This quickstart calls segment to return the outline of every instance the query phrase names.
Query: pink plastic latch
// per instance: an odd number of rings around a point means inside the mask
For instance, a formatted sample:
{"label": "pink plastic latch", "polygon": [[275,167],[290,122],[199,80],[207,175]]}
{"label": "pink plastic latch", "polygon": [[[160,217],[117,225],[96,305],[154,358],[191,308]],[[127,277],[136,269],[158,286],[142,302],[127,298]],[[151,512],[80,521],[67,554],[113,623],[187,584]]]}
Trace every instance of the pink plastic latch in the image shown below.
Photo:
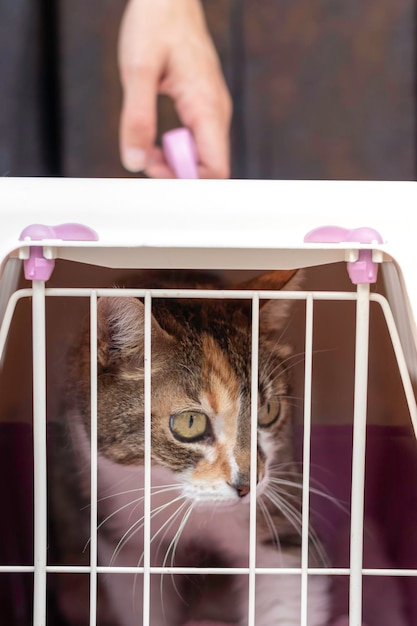
{"label": "pink plastic latch", "polygon": [[177,178],[186,179],[198,179],[197,160],[197,155],[195,143],[191,133],[187,128],[178,128],[165,133],[162,137],[162,145],[165,157],[168,164],[174,172]]}
{"label": "pink plastic latch", "polygon": [[[310,231],[304,238],[304,243],[344,243],[379,244],[383,243],[382,237],[375,229],[367,227],[362,227],[354,229],[347,229],[336,226],[323,226]],[[378,264],[373,259],[372,250],[362,249],[358,251],[358,259],[355,261],[347,261],[347,267],[349,275],[353,284],[375,283],[377,279],[378,269]]]}
{"label": "pink plastic latch", "polygon": [[[32,224],[25,228],[22,232],[19,238],[20,241],[34,241],[51,240],[74,241],[98,241],[98,234],[92,229],[82,224],[62,224],[53,226],[38,224]],[[26,280],[37,280],[44,281],[49,280],[55,265],[55,259],[45,258],[42,246],[30,246],[29,258],[24,260],[24,272]]]}

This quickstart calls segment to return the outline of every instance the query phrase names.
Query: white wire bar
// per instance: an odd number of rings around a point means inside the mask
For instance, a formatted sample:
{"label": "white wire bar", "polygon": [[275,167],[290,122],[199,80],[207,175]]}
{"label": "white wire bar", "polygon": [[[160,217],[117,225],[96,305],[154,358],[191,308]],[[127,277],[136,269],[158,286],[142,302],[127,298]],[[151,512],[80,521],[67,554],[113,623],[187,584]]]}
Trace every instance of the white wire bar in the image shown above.
{"label": "white wire bar", "polygon": [[370,292],[368,284],[358,284],[357,289],[358,296],[356,314],[355,367],[353,432],[352,467],[351,505],[350,560],[349,626],[356,626],[362,623],[362,577],[363,555],[363,527],[364,505],[366,431],[368,366],[369,314]]}
{"label": "white wire bar", "polygon": [[151,534],[151,317],[152,297],[149,291],[145,292],[144,311],[144,424],[144,526],[143,530],[144,534],[143,603],[143,625],[146,626],[150,623],[150,599],[151,571],[150,556]]}
{"label": "white wire bar", "polygon": [[97,518],[98,486],[97,465],[98,461],[97,438],[98,433],[97,414],[97,301],[97,294],[93,291],[90,298],[90,413],[91,417],[90,428],[91,463],[90,510],[91,517],[90,518],[90,626],[96,626],[97,602]]}
{"label": "white wire bar", "polygon": [[[182,567],[154,567],[149,568],[151,574],[202,574],[206,575],[215,574],[230,574],[245,575],[249,574],[249,568],[240,568],[226,567],[222,568]],[[362,568],[362,576],[390,576],[417,577],[417,569],[407,568],[402,569],[394,568]],[[98,574],[136,574],[143,573],[143,566],[134,567],[130,566],[97,566],[96,570]],[[309,575],[334,576],[347,576],[351,571],[349,567],[336,567],[316,568],[310,567],[306,569]],[[266,568],[256,567],[254,573],[262,575],[302,575],[302,567],[294,568],[270,567]],[[46,567],[46,573],[60,573],[89,574],[91,570],[90,566],[50,565]],[[0,565],[0,573],[34,573],[34,566]]]}
{"label": "white wire bar", "polygon": [[7,306],[9,297],[16,289],[21,271],[22,263],[18,258],[9,258],[6,264],[2,275],[0,279],[0,320],[2,320]]}
{"label": "white wire bar", "polygon": [[[179,298],[243,299],[251,299],[254,291],[238,290],[232,292],[228,290],[165,290],[155,289],[149,291],[152,297]],[[284,292],[268,291],[262,291],[262,299],[280,299],[305,300],[311,292],[312,300],[335,301],[354,301],[358,298],[356,292],[312,292],[299,291],[295,292],[289,291]],[[13,293],[9,300],[0,330],[0,360],[2,358],[10,326],[18,301],[32,296],[33,290],[29,288],[19,290]],[[69,297],[90,298],[92,288],[45,288],[46,297]],[[130,289],[102,288],[94,290],[98,297],[145,297],[145,289]],[[378,294],[371,294],[371,300],[381,301],[385,300],[387,309],[390,310],[388,302]]]}
{"label": "white wire bar", "polygon": [[250,469],[250,512],[249,557],[249,586],[248,609],[248,626],[254,626],[255,622],[256,576],[256,514],[257,508],[256,503],[257,469],[257,453],[258,447],[257,443],[258,433],[258,388],[259,336],[259,294],[253,294],[252,303],[252,326],[251,349],[251,445],[250,456],[251,460]]}
{"label": "white wire bar", "polygon": [[377,302],[381,307],[384,314],[392,343],[404,390],[410,415],[411,420],[416,438],[417,438],[417,406],[410,374],[408,369],[407,362],[402,346],[398,330],[389,304],[385,297],[378,294],[371,294],[371,300]]}
{"label": "white wire bar", "polygon": [[34,459],[34,593],[33,626],[45,626],[46,622],[47,532],[47,458],[46,435],[46,330],[45,307],[45,283],[41,281],[33,281],[32,296],[32,320],[33,372],[33,437]]}
{"label": "white wire bar", "polygon": [[31,297],[33,293],[33,289],[23,289],[17,291],[12,294],[8,301],[1,326],[0,331],[0,361],[1,363],[5,348],[9,332],[10,327],[13,317],[17,303],[22,299],[26,297]]}
{"label": "white wire bar", "polygon": [[310,293],[306,300],[306,326],[305,349],[304,412],[303,453],[303,479],[302,502],[302,543],[301,566],[302,571],[301,580],[301,621],[300,626],[307,626],[308,612],[308,575],[309,553],[309,506],[310,462],[311,412],[312,388],[312,371],[313,349],[313,299]]}

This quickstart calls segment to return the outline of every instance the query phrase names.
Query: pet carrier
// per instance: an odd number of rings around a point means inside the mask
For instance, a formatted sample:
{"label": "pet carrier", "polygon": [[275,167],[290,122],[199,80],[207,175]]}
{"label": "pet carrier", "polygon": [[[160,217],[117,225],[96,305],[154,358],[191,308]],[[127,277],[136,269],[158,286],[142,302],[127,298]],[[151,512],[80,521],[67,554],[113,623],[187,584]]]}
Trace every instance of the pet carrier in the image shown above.
{"label": "pet carrier", "polygon": [[[7,624],[62,624],[60,601],[50,590],[61,576],[69,583],[66,620],[71,613],[71,577],[80,574],[88,578],[88,594],[82,623],[96,624],[98,581],[105,577],[141,574],[143,578],[143,624],[148,623],[150,612],[149,588],[153,577],[160,574],[199,576],[231,574],[248,579],[247,624],[255,624],[256,581],[263,576],[289,576],[298,577],[302,589],[298,624],[308,625],[308,588],[317,576],[331,580],[329,624],[410,625],[417,624],[417,544],[415,531],[417,519],[417,448],[413,430],[417,429],[416,403],[414,398],[417,292],[415,285],[415,183],[150,180],[1,179],[0,184],[2,207],[1,256],[3,317],[0,336],[2,413],[0,429],[3,504],[0,576],[1,622]],[[252,304],[251,391],[252,420],[249,560],[246,568],[153,566],[150,558],[151,526],[151,438],[151,304],[160,298],[246,299]],[[102,296],[123,297],[127,294],[145,299],[145,398],[144,557],[138,567],[113,566],[98,559],[97,477],[97,303]],[[273,298],[297,301],[285,333],[291,334],[300,354],[297,367],[300,400],[296,401],[296,438],[302,466],[301,566],[285,568],[259,567],[256,560],[256,491],[259,301]],[[89,307],[91,322],[91,491],[88,563],[55,564],[50,555],[57,529],[47,531],[47,447],[59,403],[67,339],[79,325],[79,302]],[[219,291],[116,287],[120,274],[133,270],[197,269],[246,278],[267,270],[293,270],[308,267],[301,289],[283,292],[251,290]],[[328,562],[311,567],[308,552],[310,519],[328,553]],[[10,295],[16,270],[23,263],[26,277]],[[334,337],[349,346],[346,352],[333,344]]]}

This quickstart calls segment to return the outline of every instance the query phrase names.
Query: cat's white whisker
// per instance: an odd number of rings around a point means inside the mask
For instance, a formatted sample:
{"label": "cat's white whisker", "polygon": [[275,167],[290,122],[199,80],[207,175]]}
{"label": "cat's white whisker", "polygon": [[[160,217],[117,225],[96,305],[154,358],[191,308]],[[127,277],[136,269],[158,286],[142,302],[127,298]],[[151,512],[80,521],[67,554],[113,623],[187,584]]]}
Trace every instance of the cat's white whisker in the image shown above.
{"label": "cat's white whisker", "polygon": [[263,515],[273,539],[276,545],[278,550],[280,550],[280,544],[279,535],[276,528],[273,523],[272,517],[267,508],[261,497],[259,498],[258,503],[261,511]]}
{"label": "cat's white whisker", "polygon": [[175,512],[158,531],[152,539],[152,542],[156,536],[160,534],[159,530],[164,530],[164,532],[160,539],[156,553],[154,558],[158,558],[159,552],[167,534],[177,518],[184,509],[188,501],[184,496],[185,500],[181,506],[177,508],[176,512]]}
{"label": "cat's white whisker", "polygon": [[[158,529],[153,535],[150,541],[151,545],[159,535],[168,527],[168,530],[174,522],[176,518],[185,507],[188,501],[185,498],[185,496],[180,496],[173,500],[168,502],[164,505],[160,507],[159,513],[169,507],[173,504],[183,499],[185,500],[170,516]],[[139,561],[139,565],[141,563],[144,555],[143,551]]]}
{"label": "cat's white whisker", "polygon": [[[285,491],[280,491],[271,487],[269,493],[265,492],[265,495],[267,495],[272,503],[276,505],[279,510],[284,514],[301,536],[302,524],[302,519],[301,512],[292,505],[287,499],[289,494]],[[327,561],[327,557],[321,545],[320,539],[309,524],[308,534],[311,544],[323,565],[326,565]]]}
{"label": "cat's white whisker", "polygon": [[281,331],[277,338],[270,348],[268,357],[266,361],[262,365],[262,369],[266,371],[270,363],[274,357],[279,348],[283,343],[283,338],[288,330],[292,322],[292,318],[289,318],[288,321]]}
{"label": "cat's white whisker", "polygon": [[301,534],[302,525],[301,522],[301,516],[300,512],[296,509],[286,500],[281,495],[288,495],[285,493],[279,492],[275,489],[270,488],[265,491],[265,494],[269,499],[277,508],[281,512],[284,514],[288,521],[290,521],[293,526],[298,533]]}
{"label": "cat's white whisker", "polygon": [[[270,464],[269,468],[270,476],[269,478],[270,482],[297,488],[299,489],[303,489],[302,480],[302,474],[298,471],[287,471],[285,467],[297,465],[302,466],[302,463],[289,462],[289,463]],[[349,515],[349,509],[348,504],[337,498],[332,494],[326,486],[317,479],[310,476],[310,481],[309,492],[328,500],[344,513]],[[294,476],[299,479],[296,481],[289,481],[287,477]],[[318,467],[320,470],[320,466],[311,463],[310,467]],[[286,478],[282,478],[279,474],[282,472]]]}
{"label": "cat's white whisker", "polygon": [[[298,471],[290,472],[282,468],[295,465],[292,463],[280,463],[282,464],[271,465],[269,469],[271,473],[269,481],[272,486],[275,485],[287,486],[291,488],[295,488],[302,491],[303,487],[302,482],[302,477]],[[332,495],[323,484],[319,481],[310,477],[310,483],[316,484],[320,489],[310,485],[309,492],[328,501],[332,504],[340,511],[348,517],[350,514],[348,503],[344,504],[341,500]],[[327,527],[332,528],[333,527],[327,516],[321,513],[319,509],[310,505],[310,510],[316,519],[320,519]],[[276,469],[282,470],[286,477],[295,476],[297,480],[293,481],[281,477],[273,473]],[[299,498],[296,494],[292,494],[284,490],[281,493],[287,498],[298,500]]]}
{"label": "cat's white whisker", "polygon": [[[301,479],[303,465],[303,461],[290,461],[286,462],[272,463],[268,466],[272,476],[276,470],[277,473],[275,475],[279,477],[279,474],[282,472],[286,476],[290,476],[294,475]],[[310,483],[317,485],[317,487],[321,488],[324,492],[329,493],[328,487],[323,483],[316,478],[310,475]],[[310,468],[313,468],[317,470],[324,471],[330,475],[328,476],[332,476],[332,473],[322,466],[316,463],[310,463]],[[293,468],[299,467],[299,470],[289,471],[284,468],[288,467]]]}
{"label": "cat's white whisker", "polygon": [[[162,532],[165,528],[165,532],[161,540],[162,542],[166,533],[172,525],[178,516],[185,507],[188,501],[184,501],[164,523],[162,526],[160,526],[157,532],[155,532],[150,541],[150,547],[161,531]],[[166,503],[159,508],[158,514],[174,503],[181,500],[185,496],[180,496],[174,500]],[[135,573],[132,593],[132,597],[133,603],[136,595],[137,575]],[[144,557],[144,551],[143,551],[137,563],[138,568],[140,566]],[[134,605],[134,612],[136,615],[136,608]],[[159,546],[156,555],[157,556],[159,550]],[[161,594],[161,604],[163,599]]]}
{"label": "cat's white whisker", "polygon": [[[309,486],[309,492],[319,496],[327,500],[333,504],[343,512],[349,515],[349,510],[340,501],[329,493],[316,488]],[[277,477],[271,477],[269,482],[279,485],[294,487],[303,490],[303,484],[291,481]]]}
{"label": "cat's white whisker", "polygon": [[184,515],[177,532],[167,551],[166,557],[167,556],[172,544],[171,565],[174,565],[176,550],[178,545],[179,540],[187,522],[192,512],[194,504],[192,502]]}
{"label": "cat's white whisker", "polygon": [[[135,493],[143,491],[143,488],[137,488],[135,489],[131,489],[110,494],[97,499],[97,503],[103,502],[110,499],[123,496],[128,494],[131,493]],[[87,506],[83,508],[87,508],[91,505],[87,505]]]}
{"label": "cat's white whisker", "polygon": [[[269,494],[269,498],[272,503],[276,505],[278,509],[282,512],[287,519],[293,526],[297,532],[301,537],[302,525],[302,519],[301,514],[288,500],[288,495],[285,491],[280,494],[275,491],[272,496]],[[316,534],[312,532],[311,528],[309,527],[308,535],[312,546],[323,563],[326,563],[326,559],[325,554],[318,539]]]}
{"label": "cat's white whisker", "polygon": [[284,394],[283,397],[289,400],[305,401],[304,400],[304,396],[300,395],[294,395]]}
{"label": "cat's white whisker", "polygon": [[268,370],[261,369],[264,374],[264,376],[270,380],[276,380],[277,377],[274,376],[275,372],[279,369],[281,370],[280,375],[284,374],[289,369],[293,366],[290,363],[290,367],[286,367],[286,364],[297,359],[297,364],[305,362],[305,352],[299,352],[301,353],[292,354],[283,359],[278,361],[278,363],[274,363],[272,368]]}
{"label": "cat's white whisker", "polygon": [[[175,513],[171,516],[160,530],[166,527],[165,531],[162,537],[161,537],[156,556],[159,552],[162,543],[167,533],[175,521],[188,504],[188,500],[185,500],[181,506],[179,506]],[[160,580],[160,592],[161,606],[165,618],[165,612],[163,592],[163,584],[164,576],[162,573]],[[163,562],[163,567],[165,567],[171,544],[166,551]],[[175,533],[174,540],[178,533],[178,528]],[[173,581],[174,588],[178,594],[178,592]],[[159,530],[152,539],[153,540],[159,532]],[[170,522],[168,526],[166,525]]]}
{"label": "cat's white whisker", "polygon": [[[110,499],[126,495],[130,493],[143,492],[144,488],[142,487],[116,492],[102,497],[97,499],[97,503],[100,503]],[[157,485],[151,487],[151,495],[157,495],[166,491],[174,490],[182,487],[176,483],[172,483],[174,484],[165,485],[161,488]],[[85,510],[91,507],[90,502],[79,510]],[[128,478],[121,482],[126,482],[130,477]],[[158,489],[158,491],[153,491]]]}
{"label": "cat's white whisker", "polygon": [[134,472],[132,471],[133,472],[129,472],[118,480],[107,489],[103,491],[103,495],[105,498],[107,493],[107,496],[111,488],[111,494],[115,493],[116,489],[121,488],[122,485],[128,482],[131,482]]}
{"label": "cat's white whisker", "polygon": [[[272,378],[275,370],[280,367],[284,366],[289,361],[297,359],[297,364],[305,361],[305,352],[299,352],[297,353],[291,354],[282,360],[278,363],[277,363],[275,367],[266,373],[269,378]],[[328,349],[322,348],[324,349],[313,349],[313,356],[316,356],[320,354],[332,352],[332,349]],[[284,368],[287,370],[290,368]],[[292,365],[289,366],[292,367]]]}
{"label": "cat's white whisker", "polygon": [[[127,508],[131,506],[135,506],[143,500],[143,495],[141,497],[130,501],[121,506],[113,511],[104,519],[97,525],[96,531],[98,532],[102,527],[105,524],[112,518]],[[83,549],[83,553],[85,551],[91,540],[90,536]]]}
{"label": "cat's white whisker", "polygon": [[[155,491],[151,492],[151,498],[155,496],[156,496],[174,491],[178,491],[179,488],[180,490],[180,486],[173,484],[175,485],[170,486],[166,486]],[[132,510],[129,515],[128,520],[129,522],[131,518],[140,502],[144,500],[144,496],[140,500]],[[152,512],[158,510],[156,509],[152,509]]]}
{"label": "cat's white whisker", "polygon": [[[117,544],[112,556],[110,563],[111,566],[114,562],[123,546],[138,532],[143,528],[143,524],[144,516],[142,516],[131,525],[126,531]],[[150,520],[152,519],[168,507],[175,503],[183,498],[183,496],[179,496],[179,497],[154,509],[151,510]]]}
{"label": "cat's white whisker", "polygon": [[[173,567],[174,563],[177,546],[184,529],[194,507],[194,503],[191,503],[188,508],[184,514],[179,526],[172,540],[167,549],[163,562],[163,567],[166,567],[167,560],[170,552],[171,552],[171,567]],[[187,603],[179,591],[176,584],[175,580],[175,576],[171,573],[171,578],[173,587],[179,598],[186,604]],[[161,577],[160,589],[161,591],[161,601],[163,604],[163,574]],[[163,606],[163,611],[165,615],[164,605]]]}
{"label": "cat's white whisker", "polygon": [[144,517],[143,516],[137,520],[132,524],[128,528],[119,540],[115,547],[109,563],[110,567],[114,564],[120,552],[125,544],[131,539],[135,536],[135,534],[141,530],[143,526],[143,521]]}
{"label": "cat's white whisker", "polygon": [[[130,493],[134,493],[137,492],[142,491],[141,487],[136,489],[132,489],[124,491],[114,493],[97,499],[97,504],[116,497],[126,495]],[[88,503],[88,504],[81,508],[82,511],[91,508],[91,503]],[[136,500],[131,501],[135,503]]]}
{"label": "cat's white whisker", "polygon": [[286,359],[285,363],[285,367],[284,368],[284,363],[281,363],[279,367],[275,369],[280,369],[279,373],[274,375],[273,379],[271,374],[271,378],[274,382],[276,381],[283,376],[287,375],[289,371],[290,371],[296,367],[297,367],[305,362],[305,357],[303,357],[296,360],[294,360],[290,363],[287,365],[286,363],[291,360],[290,359]]}

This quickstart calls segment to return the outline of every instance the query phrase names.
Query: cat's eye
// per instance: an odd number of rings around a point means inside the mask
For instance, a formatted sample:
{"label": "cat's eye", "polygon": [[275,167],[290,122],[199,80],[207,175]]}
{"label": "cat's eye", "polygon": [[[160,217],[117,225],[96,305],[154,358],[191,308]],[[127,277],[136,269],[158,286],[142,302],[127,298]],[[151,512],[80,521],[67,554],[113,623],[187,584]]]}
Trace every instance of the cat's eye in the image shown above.
{"label": "cat's eye", "polygon": [[171,415],[170,420],[170,428],[175,438],[180,441],[189,443],[201,440],[207,437],[210,433],[210,424],[208,418],[204,413],[195,411],[187,411],[175,415]]}
{"label": "cat's eye", "polygon": [[281,408],[280,397],[274,396],[269,398],[265,403],[260,409],[258,413],[258,423],[259,427],[264,428],[268,427],[275,423],[279,419]]}

